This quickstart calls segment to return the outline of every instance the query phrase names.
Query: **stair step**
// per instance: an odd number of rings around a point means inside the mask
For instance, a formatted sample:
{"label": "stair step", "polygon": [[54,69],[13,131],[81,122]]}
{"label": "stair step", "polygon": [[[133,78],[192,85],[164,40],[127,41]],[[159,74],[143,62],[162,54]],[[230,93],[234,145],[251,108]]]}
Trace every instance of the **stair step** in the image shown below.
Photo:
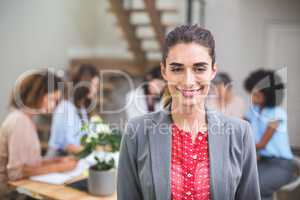
{"label": "stair step", "polygon": [[142,40],[156,40],[156,37],[154,36],[143,36],[139,38]]}
{"label": "stair step", "polygon": [[[138,27],[148,27],[152,25],[148,22],[144,22],[146,23],[134,23],[133,26]],[[174,23],[172,23],[164,24],[164,22],[162,25],[167,28],[168,27],[174,27],[178,25]]]}
{"label": "stair step", "polygon": [[[145,13],[147,12],[145,8],[134,8],[130,9],[124,9],[124,11],[126,11],[128,13]],[[157,10],[161,13],[176,13],[179,11],[175,8],[160,8]],[[112,9],[111,10],[109,7],[108,12],[113,12]]]}
{"label": "stair step", "polygon": [[110,11],[113,12],[116,17],[117,20],[116,20],[119,25],[119,27],[123,30],[122,33],[123,37],[127,40],[128,48],[138,62],[145,62],[146,57],[144,52],[141,46],[140,40],[138,39],[136,34],[135,27],[131,25],[130,18],[128,12],[126,12],[123,6],[119,0],[111,0],[109,1],[110,5]]}
{"label": "stair step", "polygon": [[125,9],[126,11],[131,13],[133,12],[136,13],[145,12],[147,11],[143,8],[136,8],[134,9]]}
{"label": "stair step", "polygon": [[[175,8],[158,8],[158,11],[162,13],[176,13],[178,10]],[[146,9],[142,8],[139,8],[135,9],[127,9],[128,12],[146,12]]]}
{"label": "stair step", "polygon": [[154,48],[148,48],[144,49],[145,52],[150,53],[159,53],[160,51],[160,49]]}
{"label": "stair step", "polygon": [[177,8],[159,8],[158,10],[163,13],[177,13],[178,12]]}

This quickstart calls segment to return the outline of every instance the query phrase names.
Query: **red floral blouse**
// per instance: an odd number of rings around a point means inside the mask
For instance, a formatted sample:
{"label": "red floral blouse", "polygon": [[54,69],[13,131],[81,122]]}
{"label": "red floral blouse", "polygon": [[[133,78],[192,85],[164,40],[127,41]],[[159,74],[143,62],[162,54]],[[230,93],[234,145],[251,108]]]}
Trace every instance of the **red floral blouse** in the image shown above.
{"label": "red floral blouse", "polygon": [[171,170],[171,190],[172,200],[210,200],[210,183],[209,164],[208,141],[208,132],[203,133],[199,132],[193,144],[192,138],[190,133],[184,131],[179,129],[175,124],[172,124],[172,147]]}

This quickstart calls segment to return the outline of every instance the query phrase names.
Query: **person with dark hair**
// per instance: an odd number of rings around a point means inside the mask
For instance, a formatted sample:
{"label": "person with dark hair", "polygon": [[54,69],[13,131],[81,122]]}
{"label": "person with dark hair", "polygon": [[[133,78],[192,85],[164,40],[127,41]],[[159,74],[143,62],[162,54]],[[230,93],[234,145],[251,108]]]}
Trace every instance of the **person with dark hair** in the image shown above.
{"label": "person with dark hair", "polygon": [[97,94],[99,86],[99,74],[97,69],[93,66],[84,64],[79,66],[70,73],[70,81],[68,84],[69,87],[66,94],[65,99],[61,101],[54,112],[52,121],[50,138],[49,143],[49,147],[47,153],[47,157],[52,157],[57,155],[70,154],[75,154],[81,151],[82,147],[80,143],[80,139],[85,133],[80,130],[81,126],[88,121],[88,113],[87,109],[93,105],[95,98]]}
{"label": "person with dark hair", "polygon": [[217,110],[225,114],[226,115],[241,118],[243,118],[245,113],[245,105],[243,99],[235,94],[233,90],[232,80],[228,74],[220,71],[212,81],[212,85],[210,89],[209,95],[207,99],[207,104],[212,108]]}
{"label": "person with dark hair", "polygon": [[121,200],[154,200],[204,199],[221,200],[260,200],[255,148],[250,126],[246,121],[226,116],[218,112],[206,108],[205,102],[209,89],[211,80],[215,77],[217,70],[215,59],[215,45],[214,38],[210,31],[195,25],[184,25],[175,28],[165,38],[161,68],[162,75],[167,83],[165,98],[167,103],[162,111],[154,112],[129,120],[127,127],[122,139],[118,168],[117,197]]}
{"label": "person with dark hair", "polygon": [[76,165],[76,160],[70,157],[66,157],[50,159],[42,159],[40,143],[37,133],[35,125],[33,121],[34,114],[47,113],[52,111],[61,95],[61,92],[59,88],[59,83],[62,83],[62,80],[54,74],[48,71],[41,71],[32,73],[22,78],[15,88],[10,103],[11,111],[5,119],[0,128],[0,199],[14,199],[7,187],[7,181],[20,179],[36,175],[54,172],[60,172],[73,169]]}
{"label": "person with dark hair", "polygon": [[273,199],[273,193],[281,187],[291,181],[293,177],[293,161],[292,163],[293,156],[290,147],[288,138],[287,121],[286,113],[283,108],[280,107],[284,97],[284,85],[280,77],[272,70],[259,69],[251,73],[246,79],[244,84],[245,88],[251,95],[252,104],[251,104],[250,108],[245,117],[251,124],[255,136],[256,148],[259,156],[258,165],[258,169],[260,185],[261,196],[263,200],[269,200]]}
{"label": "person with dark hair", "polygon": [[127,118],[129,119],[138,116],[140,116],[147,113],[159,110],[163,107],[162,106],[160,101],[161,99],[161,95],[164,88],[165,84],[162,78],[160,70],[160,66],[152,68],[146,75],[145,74],[144,81],[142,87],[137,88],[129,92],[126,96],[126,110]]}

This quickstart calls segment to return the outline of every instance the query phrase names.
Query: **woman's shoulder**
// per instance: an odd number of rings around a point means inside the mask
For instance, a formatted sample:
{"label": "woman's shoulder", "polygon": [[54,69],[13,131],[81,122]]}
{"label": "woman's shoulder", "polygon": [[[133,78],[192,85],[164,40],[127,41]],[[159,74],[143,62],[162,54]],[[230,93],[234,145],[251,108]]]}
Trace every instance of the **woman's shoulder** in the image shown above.
{"label": "woman's shoulder", "polygon": [[19,123],[20,121],[20,123],[25,121],[25,122],[29,120],[28,116],[23,112],[17,109],[14,109],[10,111],[7,115],[3,122],[3,126],[5,124],[12,124],[12,123],[14,124],[18,122]]}
{"label": "woman's shoulder", "polygon": [[268,123],[272,121],[278,121],[276,120],[283,121],[287,121],[287,115],[285,109],[279,106],[274,106],[276,107],[265,107],[260,114],[260,116],[262,120],[264,123]]}
{"label": "woman's shoulder", "polygon": [[138,87],[140,88],[136,88],[132,90],[131,90],[126,94],[126,98],[128,99],[133,98],[142,98],[140,97],[145,96],[145,94],[142,88]]}
{"label": "woman's shoulder", "polygon": [[56,109],[60,109],[59,110],[61,109],[68,108],[76,109],[76,107],[73,102],[69,101],[71,100],[63,99],[65,100],[61,100],[58,104],[56,108]]}
{"label": "woman's shoulder", "polygon": [[241,126],[242,124],[242,126],[247,124],[249,123],[245,120],[234,116],[230,116],[222,113],[219,113],[219,117],[222,118],[222,119],[224,122],[232,124],[236,126]]}
{"label": "woman's shoulder", "polygon": [[76,112],[76,106],[69,100],[61,100],[58,104],[56,108],[54,113],[56,114],[57,113],[61,114],[63,113],[67,114],[66,113],[70,114],[70,112]]}
{"label": "woman's shoulder", "polygon": [[8,113],[1,126],[1,132],[11,132],[12,129],[16,129],[16,127],[23,127],[23,131],[24,130],[32,123],[29,118],[25,113],[20,110],[16,109],[13,109]]}
{"label": "woman's shoulder", "polygon": [[162,110],[158,111],[149,113],[139,116],[131,118],[127,123],[126,128],[126,133],[129,134],[134,134],[135,136],[140,135],[145,135],[146,132],[147,134],[147,129],[152,129],[157,126],[159,125],[160,126],[164,125],[168,126],[170,123],[168,114],[165,111]]}
{"label": "woman's shoulder", "polygon": [[158,111],[152,112],[139,116],[131,118],[128,122],[128,124],[143,124],[152,123],[156,123],[156,124],[165,120],[168,118],[168,114],[164,110],[160,110]]}
{"label": "woman's shoulder", "polygon": [[161,133],[169,129],[170,122],[166,122],[166,117],[167,115],[163,112],[165,111],[157,111],[155,112],[150,113],[140,116],[131,118],[127,123],[126,127],[126,131],[123,134],[123,139],[124,143],[127,143],[129,149],[136,149],[133,151],[137,151],[137,149],[142,149],[146,148],[149,143],[149,141],[150,135],[154,136],[155,135],[160,135],[157,133]]}
{"label": "woman's shoulder", "polygon": [[[230,149],[234,149],[239,150],[238,152],[244,151],[242,150],[246,148],[250,148],[254,147],[254,140],[250,125],[247,121],[242,119],[225,115],[222,113],[218,113],[217,115],[221,122],[220,125],[220,131],[217,137],[223,137],[223,141],[228,141],[230,145]],[[214,128],[211,129],[214,130]]]}
{"label": "woman's shoulder", "polygon": [[249,122],[243,119],[231,116],[226,115],[222,113],[218,113],[215,115],[217,115],[221,122],[220,124],[225,132],[226,135],[230,135],[232,137],[241,139],[245,137],[250,131],[251,130]]}

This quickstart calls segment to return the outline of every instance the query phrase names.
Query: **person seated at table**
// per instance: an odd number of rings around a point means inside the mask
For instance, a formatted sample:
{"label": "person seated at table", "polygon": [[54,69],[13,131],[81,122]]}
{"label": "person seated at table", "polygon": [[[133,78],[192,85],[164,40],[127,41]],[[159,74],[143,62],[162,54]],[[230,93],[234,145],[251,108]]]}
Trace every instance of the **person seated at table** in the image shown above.
{"label": "person seated at table", "polygon": [[293,154],[292,154],[288,138],[287,117],[285,110],[279,105],[282,103],[284,95],[284,85],[280,77],[273,71],[268,70],[260,69],[253,72],[246,79],[244,84],[245,88],[251,95],[252,103],[245,117],[251,124],[255,136],[256,148],[259,156],[258,167],[260,186],[262,200],[271,200],[273,197],[273,193],[292,180],[293,176]]}
{"label": "person seated at table", "polygon": [[54,172],[61,172],[73,169],[76,165],[76,160],[70,157],[64,157],[45,160],[41,157],[41,148],[35,124],[34,125],[33,118],[35,114],[39,114],[48,113],[52,111],[61,95],[58,85],[61,79],[54,74],[46,70],[41,71],[32,73],[23,78],[16,86],[12,95],[10,105],[11,109],[1,126],[0,131],[0,199],[4,198],[3,196],[10,192],[7,189],[7,181],[15,180],[32,176]]}
{"label": "person seated at table", "polygon": [[146,114],[150,112],[157,111],[162,108],[161,102],[161,98],[162,92],[165,86],[165,83],[162,78],[161,74],[161,70],[159,66],[155,67],[148,72],[144,78],[144,80],[143,87],[139,87],[127,93],[126,98],[126,109],[127,119],[129,119]]}
{"label": "person seated at table", "polygon": [[99,86],[99,74],[97,69],[93,66],[84,64],[85,65],[78,66],[78,68],[71,72],[70,76],[70,80],[69,87],[71,83],[72,88],[68,88],[69,95],[65,95],[65,99],[60,102],[55,110],[52,120],[51,131],[50,137],[48,145],[47,157],[51,157],[63,154],[75,154],[81,151],[82,147],[80,144],[80,139],[85,133],[80,130],[81,126],[88,121],[88,113],[87,108],[92,106],[92,101],[96,99]]}
{"label": "person seated at table", "polygon": [[210,94],[208,99],[207,104],[216,110],[220,111],[226,115],[241,118],[244,116],[245,112],[245,105],[243,99],[235,94],[233,90],[232,80],[228,74],[220,71],[212,81],[212,86],[210,90]]}

